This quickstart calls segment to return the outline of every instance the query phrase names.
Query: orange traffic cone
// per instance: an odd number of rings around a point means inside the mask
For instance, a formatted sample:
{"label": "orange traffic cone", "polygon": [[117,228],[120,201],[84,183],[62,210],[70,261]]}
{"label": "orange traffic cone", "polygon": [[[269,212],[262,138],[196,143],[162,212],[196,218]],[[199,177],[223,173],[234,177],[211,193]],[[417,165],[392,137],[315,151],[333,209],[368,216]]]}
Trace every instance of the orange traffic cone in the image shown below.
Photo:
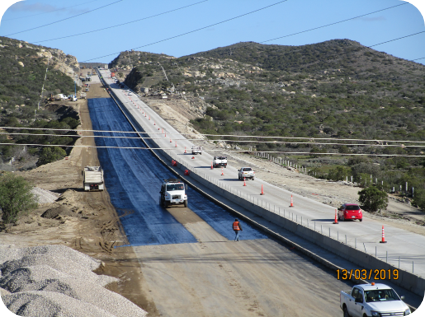
{"label": "orange traffic cone", "polygon": [[382,225],[382,241],[381,239],[380,243],[387,243],[386,239],[385,241],[384,225]]}
{"label": "orange traffic cone", "polygon": [[337,211],[337,209],[335,209],[335,218],[333,224],[338,224]]}
{"label": "orange traffic cone", "polygon": [[170,139],[170,143],[172,143],[171,137]]}
{"label": "orange traffic cone", "polygon": [[177,147],[177,142],[175,142],[175,147]]}
{"label": "orange traffic cone", "polygon": [[192,158],[193,159],[195,159],[194,155]]}
{"label": "orange traffic cone", "polygon": [[185,146],[185,150],[184,153],[187,153],[186,148]]}
{"label": "orange traffic cone", "polygon": [[246,186],[246,179],[244,177],[244,182],[243,186]]}
{"label": "orange traffic cone", "polygon": [[213,170],[213,163],[211,163],[211,170]]}
{"label": "orange traffic cone", "polygon": [[291,194],[291,199],[289,208],[290,207],[294,207],[293,201],[293,197]]}
{"label": "orange traffic cone", "polygon": [[261,191],[260,195],[264,195],[263,185],[261,185]]}
{"label": "orange traffic cone", "polygon": [[224,176],[223,170],[223,166],[222,169],[221,176]]}
{"label": "orange traffic cone", "polygon": [[155,125],[156,125],[155,121],[154,124]]}

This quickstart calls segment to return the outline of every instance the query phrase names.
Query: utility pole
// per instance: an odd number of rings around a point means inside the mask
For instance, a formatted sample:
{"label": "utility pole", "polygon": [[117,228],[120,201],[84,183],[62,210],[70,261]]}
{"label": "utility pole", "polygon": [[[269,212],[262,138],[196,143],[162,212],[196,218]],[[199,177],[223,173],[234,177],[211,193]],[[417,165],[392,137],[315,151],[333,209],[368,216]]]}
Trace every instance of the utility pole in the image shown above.
{"label": "utility pole", "polygon": [[41,101],[43,96],[43,94],[45,83],[47,76],[48,68],[50,60],[49,58],[48,63],[48,64],[46,68],[45,75],[43,82],[43,85],[42,86],[40,98],[37,109],[39,110]]}

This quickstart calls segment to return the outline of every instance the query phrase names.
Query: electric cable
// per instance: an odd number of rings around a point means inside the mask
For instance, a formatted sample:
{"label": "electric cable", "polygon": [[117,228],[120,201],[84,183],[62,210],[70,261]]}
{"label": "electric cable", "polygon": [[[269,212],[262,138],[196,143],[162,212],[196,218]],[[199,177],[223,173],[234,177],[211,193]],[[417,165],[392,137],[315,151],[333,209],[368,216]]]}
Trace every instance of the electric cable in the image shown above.
{"label": "electric cable", "polygon": [[61,8],[47,12],[44,12],[36,14],[20,17],[8,19],[2,19],[2,23],[4,21],[11,21],[26,18],[30,18],[32,17],[41,15],[56,12],[61,11],[72,8],[77,7],[83,5],[87,5],[87,4],[99,1],[101,0],[94,0],[92,1],[86,2],[76,5],[68,7],[62,8]]}
{"label": "electric cable", "polygon": [[88,34],[107,30],[113,28],[118,27],[145,20],[163,15],[170,13],[187,8],[209,1],[210,0],[205,0],[198,2],[188,5],[171,10],[166,11],[161,13],[135,20],[124,23],[111,26],[94,30],[84,32],[61,37],[44,40],[34,42],[34,44],[36,44],[51,41],[74,37]]}
{"label": "electric cable", "polygon": [[332,26],[341,23],[356,19],[380,12],[394,8],[408,4],[409,3],[403,3],[398,5],[397,5],[378,10],[368,13],[360,15],[350,18],[342,20],[328,24],[320,26],[305,30],[290,34],[271,39],[264,41],[260,42],[260,44],[276,40],[283,38],[292,36],[312,31],[326,27]]}
{"label": "electric cable", "polygon": [[[137,47],[131,49],[134,50],[149,46],[163,42],[183,36],[200,31],[205,29],[225,23],[226,23],[233,20],[244,17],[251,14],[264,10],[282,3],[289,1],[290,0],[283,0],[273,4],[254,10],[234,17],[215,23],[196,29],[170,37],[147,44]],[[122,53],[120,52],[115,52],[110,54],[93,58],[83,61],[83,63],[97,59],[98,59],[118,54]]]}
{"label": "electric cable", "polygon": [[82,15],[90,13],[104,8],[115,4],[121,2],[125,0],[119,0],[112,3],[93,9],[76,15],[66,18],[56,21],[39,26],[24,30],[6,35],[5,36],[5,37],[9,37],[13,35],[19,34],[30,31],[34,30],[48,26],[58,23],[81,16]]}
{"label": "electric cable", "polygon": [[[425,157],[425,155],[416,155],[396,154],[356,153],[325,153],[307,152],[277,151],[260,151],[238,150],[224,150],[228,153],[244,153],[248,152],[253,153],[273,153],[290,154],[313,155],[327,155],[350,156],[366,156],[389,157],[418,157],[420,158]],[[166,150],[181,151],[181,149],[177,149],[174,147],[165,148],[161,147],[151,148],[153,147],[144,147],[116,146],[108,146],[86,145],[67,145],[45,144],[30,144],[8,143],[0,143],[0,145],[13,146],[24,146],[47,147],[77,148],[85,148],[108,149],[120,149],[143,150]],[[208,152],[223,152],[223,149],[209,149]]]}
{"label": "electric cable", "polygon": [[[425,144],[425,141],[406,140],[372,139],[351,139],[345,138],[341,139],[335,138],[326,138],[304,137],[280,136],[242,135],[220,134],[206,134],[198,133],[195,135],[204,136],[224,137],[243,138],[273,139],[300,140],[306,140],[310,141],[319,140],[345,141],[368,142],[376,142],[384,143],[382,142],[405,143],[416,143]],[[20,130],[59,131],[82,132],[105,133],[111,133],[134,134],[149,134],[146,132],[122,131],[98,130],[81,130],[75,129],[45,128],[12,127],[0,126],[0,129],[7,130]],[[182,135],[194,135],[194,133],[179,133]],[[162,134],[162,132],[152,132],[151,134]],[[237,140],[240,142],[248,142],[245,140]],[[283,143],[294,143],[290,141],[287,141]],[[268,143],[272,143],[274,141],[268,141]],[[225,141],[233,141],[231,140],[222,140]],[[48,135],[54,136],[52,133]],[[345,143],[337,143],[343,145]],[[30,134],[33,135],[39,135],[37,134]]]}

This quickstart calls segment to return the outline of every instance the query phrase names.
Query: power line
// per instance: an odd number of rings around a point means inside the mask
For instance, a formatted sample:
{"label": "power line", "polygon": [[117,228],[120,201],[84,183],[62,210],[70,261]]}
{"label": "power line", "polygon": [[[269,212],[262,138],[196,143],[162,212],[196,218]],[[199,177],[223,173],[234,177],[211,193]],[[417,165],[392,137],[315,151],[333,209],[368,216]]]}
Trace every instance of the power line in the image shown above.
{"label": "power line", "polygon": [[[304,137],[280,136],[243,135],[222,134],[197,134],[195,135],[204,136],[224,137],[245,138],[272,139],[279,139],[288,140],[284,143],[295,143],[290,141],[291,140],[306,140],[310,141],[319,140],[346,141],[367,142],[379,142],[408,143],[416,143],[425,144],[425,141],[406,140],[372,139],[351,139],[345,138],[341,139],[337,138],[326,138]],[[122,131],[100,130],[85,130],[71,129],[49,128],[39,128],[17,127],[12,127],[0,126],[0,129],[7,130],[18,130],[59,131],[82,132],[107,133],[137,134],[148,134],[147,132],[135,131]],[[194,133],[179,133],[182,135],[194,135]],[[152,132],[151,134],[162,134],[162,132]],[[248,141],[242,140],[237,140],[240,142],[246,142]],[[30,134],[36,136],[41,134]],[[275,142],[273,140],[268,142],[269,143]],[[225,141],[233,141],[231,140],[222,140]],[[53,134],[49,134],[50,136],[54,136]],[[342,145],[345,143],[337,143]]]}
{"label": "power line", "polygon": [[423,33],[425,33],[425,31],[420,31],[422,32],[419,32],[408,35],[394,39],[390,40],[380,43],[369,46],[368,46],[369,48],[380,45],[395,41],[409,37],[417,35]]}
{"label": "power line", "polygon": [[209,0],[204,0],[199,2],[198,2],[188,5],[171,10],[166,11],[161,13],[135,20],[120,24],[98,29],[85,32],[66,36],[55,38],[34,42],[35,44],[40,43],[68,38],[84,35],[97,32],[104,31],[109,29],[126,25],[133,23],[138,22],[170,13],[203,3],[208,1]]}
{"label": "power line", "polygon": [[[415,148],[424,148],[425,145],[412,145],[390,144],[371,144],[353,143],[317,142],[276,141],[272,141],[244,140],[235,140],[219,139],[214,141],[218,142],[237,143],[241,142],[245,143],[268,144],[272,143],[275,144],[286,144],[288,143],[300,145],[337,145],[342,146],[379,147],[384,148],[382,147]],[[85,138],[91,138],[114,139],[136,139],[153,140],[164,139],[157,137],[139,137],[117,136],[93,135],[86,136],[82,135],[53,134],[16,133],[0,133],[0,135],[8,135],[27,136],[38,137],[42,136],[57,137]],[[199,139],[185,138],[173,138],[174,141],[199,141]]]}
{"label": "power line", "polygon": [[[143,45],[138,47],[132,48],[134,50],[138,49],[163,42],[183,36],[200,31],[205,29],[225,23],[245,16],[258,12],[288,1],[289,0],[283,0],[273,4],[254,10],[247,13],[230,18],[219,22],[190,31],[164,39],[158,41]],[[121,53],[122,52],[115,52],[110,54],[102,56],[97,57],[83,61],[83,63],[86,62],[114,55]]]}
{"label": "power line", "polygon": [[87,4],[99,1],[100,0],[92,0],[94,1],[86,2],[76,5],[72,6],[63,8],[61,8],[47,12],[44,12],[36,14],[20,17],[8,19],[4,19],[1,21],[11,21],[26,18],[28,18],[41,15],[55,12],[60,11],[61,11],[79,6],[83,5],[87,5]]}
{"label": "power line", "polygon": [[[401,157],[420,158],[425,157],[425,155],[416,155],[394,154],[382,154],[354,153],[324,153],[302,152],[278,151],[259,151],[237,150],[226,150],[226,152],[231,153],[243,153],[247,152],[256,153],[275,153],[286,154],[317,155],[327,155],[350,156],[364,156],[387,157]],[[169,150],[178,151],[175,147],[164,148],[160,147],[155,148],[149,147],[137,147],[121,146],[117,146],[77,145],[64,145],[42,144],[29,144],[7,143],[0,143],[0,145],[23,146],[48,147],[80,148],[112,149],[119,149],[142,150]],[[216,152],[218,151],[223,152],[223,149],[210,149],[209,152]]]}
{"label": "power line", "polygon": [[10,36],[26,32],[34,30],[48,26],[58,23],[86,14],[96,11],[115,4],[121,2],[125,0],[120,0],[115,2],[114,2],[85,12],[66,18],[53,22],[39,26],[28,29],[21,31],[5,35],[6,37],[10,37]]}
{"label": "power line", "polygon": [[259,43],[261,44],[272,41],[287,37],[293,36],[323,28],[335,25],[341,23],[356,19],[370,15],[376,13],[391,9],[397,7],[402,6],[407,4],[409,3],[403,3],[398,5],[397,5],[378,10],[368,13],[339,21],[309,29],[290,34],[271,39],[261,42]]}

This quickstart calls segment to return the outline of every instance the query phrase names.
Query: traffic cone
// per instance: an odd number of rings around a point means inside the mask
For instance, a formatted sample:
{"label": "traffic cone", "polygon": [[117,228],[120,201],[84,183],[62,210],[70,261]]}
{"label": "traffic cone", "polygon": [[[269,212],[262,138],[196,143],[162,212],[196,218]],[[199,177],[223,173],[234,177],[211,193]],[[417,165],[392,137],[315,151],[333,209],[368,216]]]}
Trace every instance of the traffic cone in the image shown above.
{"label": "traffic cone", "polygon": [[246,186],[246,179],[244,177],[244,182],[243,186]]}
{"label": "traffic cone", "polygon": [[382,241],[381,239],[380,243],[387,243],[386,239],[385,241],[384,225],[382,225]]}
{"label": "traffic cone", "polygon": [[177,147],[177,142],[175,142],[175,147]]}
{"label": "traffic cone", "polygon": [[290,207],[294,207],[293,202],[293,197],[291,194],[291,199],[289,208]]}
{"label": "traffic cone", "polygon": [[223,167],[222,168],[221,176],[224,176]]}
{"label": "traffic cone", "polygon": [[170,139],[170,143],[172,143],[171,137]]}
{"label": "traffic cone", "polygon": [[337,211],[337,209],[335,209],[335,219],[333,223],[334,224],[338,224]]}
{"label": "traffic cone", "polygon": [[213,163],[211,161],[211,170],[213,170]]}
{"label": "traffic cone", "polygon": [[187,153],[186,148],[185,146],[185,150],[184,153]]}
{"label": "traffic cone", "polygon": [[195,159],[194,155],[192,158],[193,159]]}
{"label": "traffic cone", "polygon": [[261,185],[261,191],[260,195],[264,195],[263,185]]}
{"label": "traffic cone", "polygon": [[155,125],[156,125],[155,121],[154,124]]}

